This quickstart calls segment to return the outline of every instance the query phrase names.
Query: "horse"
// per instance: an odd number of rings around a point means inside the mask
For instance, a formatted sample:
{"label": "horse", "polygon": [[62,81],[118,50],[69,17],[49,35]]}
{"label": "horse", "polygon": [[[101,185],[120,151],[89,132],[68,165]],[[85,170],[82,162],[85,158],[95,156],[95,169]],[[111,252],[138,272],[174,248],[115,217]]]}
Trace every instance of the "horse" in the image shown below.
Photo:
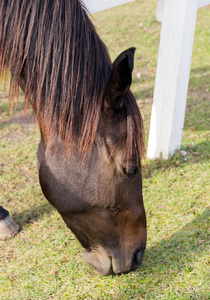
{"label": "horse", "polygon": [[[107,49],[98,35],[93,24],[88,16],[88,12],[81,0],[1,0],[0,7],[0,73],[2,77],[6,69],[11,73],[10,94],[17,93],[19,86],[24,92],[26,101],[30,102],[37,119],[40,132],[40,141],[37,153],[37,166],[40,185],[44,196],[57,210],[66,224],[84,248],[83,259],[102,275],[129,273],[141,264],[146,245],[147,234],[146,225],[146,216],[143,202],[142,189],[141,161],[144,150],[142,118],[135,99],[130,89],[134,62],[135,47],[123,51],[112,64]],[[11,224],[12,220],[7,210],[2,207],[0,213],[1,221],[9,217],[8,224]],[[14,231],[19,231],[18,225],[12,222]]]}

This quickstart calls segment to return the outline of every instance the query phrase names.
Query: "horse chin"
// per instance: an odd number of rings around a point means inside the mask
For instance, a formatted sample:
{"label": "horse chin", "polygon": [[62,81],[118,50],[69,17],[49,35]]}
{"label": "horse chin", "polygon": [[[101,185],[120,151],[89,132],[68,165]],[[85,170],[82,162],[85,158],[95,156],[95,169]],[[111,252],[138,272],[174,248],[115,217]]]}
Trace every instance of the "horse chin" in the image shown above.
{"label": "horse chin", "polygon": [[112,261],[107,252],[102,246],[97,246],[97,247],[90,250],[85,250],[83,253],[83,257],[85,261],[98,271],[101,275],[105,276],[109,275],[112,267]]}

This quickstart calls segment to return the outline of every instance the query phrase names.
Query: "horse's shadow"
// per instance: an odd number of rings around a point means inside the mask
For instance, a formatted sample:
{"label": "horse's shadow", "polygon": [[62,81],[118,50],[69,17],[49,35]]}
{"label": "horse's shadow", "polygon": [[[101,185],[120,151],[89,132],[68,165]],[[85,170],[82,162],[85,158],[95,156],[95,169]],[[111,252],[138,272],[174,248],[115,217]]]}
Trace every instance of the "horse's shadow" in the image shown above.
{"label": "horse's shadow", "polygon": [[205,255],[205,251],[209,245],[209,241],[208,237],[207,228],[209,226],[208,222],[210,215],[210,210],[207,208],[203,213],[198,215],[189,223],[181,228],[181,230],[175,233],[168,239],[164,239],[159,242],[154,246],[147,249],[146,250],[143,263],[138,272],[145,275],[149,273],[154,273],[158,272],[160,278],[165,278],[166,274],[168,274],[168,280],[171,281],[183,270],[188,273],[193,272],[195,267],[194,264],[195,261],[201,258]]}
{"label": "horse's shadow", "polygon": [[18,213],[13,213],[12,216],[15,221],[19,224],[20,224],[21,228],[23,228],[30,223],[38,221],[38,220],[43,218],[44,215],[50,215],[54,209],[53,206],[51,206],[46,200],[46,203],[36,206],[32,207],[29,209],[23,210],[22,212]]}

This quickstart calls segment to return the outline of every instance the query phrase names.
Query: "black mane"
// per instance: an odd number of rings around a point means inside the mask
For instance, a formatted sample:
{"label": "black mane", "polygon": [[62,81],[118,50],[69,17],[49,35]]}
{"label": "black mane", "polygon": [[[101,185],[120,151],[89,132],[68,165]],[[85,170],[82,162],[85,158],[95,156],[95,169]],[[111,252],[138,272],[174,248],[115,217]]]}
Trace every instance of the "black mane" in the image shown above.
{"label": "black mane", "polygon": [[[5,67],[12,72],[12,88],[16,83],[23,88],[27,99],[31,102],[37,116],[38,122],[46,143],[56,130],[65,141],[68,149],[71,149],[75,131],[80,132],[80,149],[85,154],[94,141],[103,102],[104,91],[111,71],[111,64],[106,47],[99,37],[93,25],[87,15],[86,9],[80,0],[1,0],[0,7],[0,74],[3,74]],[[130,140],[135,140],[134,145],[141,145],[141,129],[133,118],[129,130],[132,135]],[[133,108],[129,113],[138,115],[135,100],[131,99]],[[132,131],[136,134],[133,137]]]}

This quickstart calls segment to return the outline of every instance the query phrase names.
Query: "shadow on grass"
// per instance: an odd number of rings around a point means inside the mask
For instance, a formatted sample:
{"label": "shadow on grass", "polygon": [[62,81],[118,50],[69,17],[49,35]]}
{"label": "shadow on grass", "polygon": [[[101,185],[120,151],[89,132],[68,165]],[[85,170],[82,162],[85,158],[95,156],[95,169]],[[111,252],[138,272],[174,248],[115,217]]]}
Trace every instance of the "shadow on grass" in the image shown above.
{"label": "shadow on grass", "polygon": [[208,226],[208,219],[210,216],[210,210],[206,209],[203,213],[196,216],[194,220],[183,227],[179,232],[175,233],[167,240],[163,240],[156,245],[146,250],[143,264],[139,271],[140,273],[143,272],[149,273],[151,272],[161,274],[165,277],[165,275],[175,277],[183,269],[188,273],[193,272],[193,264],[197,257],[202,257],[204,252],[209,246],[209,242],[207,230]]}
{"label": "shadow on grass", "polygon": [[192,91],[188,98],[186,111],[184,127],[184,131],[189,129],[193,131],[204,131],[204,132],[209,130],[209,124],[210,104],[210,94],[204,93],[201,95],[196,94]]}
{"label": "shadow on grass", "polygon": [[[181,147],[182,150],[186,151],[187,155],[184,158],[180,152],[179,152],[175,154],[170,158],[167,160],[158,159],[152,160],[148,160],[142,167],[142,177],[146,179],[147,178],[151,178],[157,174],[156,171],[158,171],[158,175],[160,173],[164,173],[166,170],[176,168],[183,168],[188,165],[190,164],[191,165],[195,163],[201,163],[207,161],[210,151],[210,142],[206,141],[205,142],[199,143],[196,145],[190,145],[185,147]],[[184,160],[187,159],[186,161]]]}
{"label": "shadow on grass", "polygon": [[36,206],[30,209],[24,210],[23,212],[19,213],[14,213],[12,216],[12,217],[22,228],[29,224],[35,222],[33,221],[37,221],[43,217],[43,215],[50,215],[54,209],[52,205],[51,205],[46,201],[47,202],[41,205],[37,206]]}
{"label": "shadow on grass", "polygon": [[[207,230],[208,226],[207,221],[210,214],[210,210],[206,209],[203,213],[196,216],[194,220],[186,225],[179,231],[173,234],[169,239],[160,241],[156,245],[146,249],[142,265],[134,272],[138,277],[139,283],[138,288],[135,284],[136,276],[134,276],[134,279],[130,279],[131,283],[128,287],[121,289],[117,299],[128,299],[126,295],[132,295],[132,299],[157,299],[157,290],[161,293],[159,289],[168,286],[173,287],[178,278],[183,278],[183,271],[188,276],[196,276],[200,273],[199,266],[193,262],[198,262],[198,258],[207,257],[206,252],[209,246],[209,242],[207,234]],[[187,286],[184,282],[179,288],[179,290],[171,289],[172,296],[168,294],[168,297],[164,297],[164,299],[210,299],[204,296],[206,296],[207,291],[196,290],[196,287]],[[126,275],[128,279],[130,275]],[[186,297],[181,298],[185,294]],[[206,287],[207,285],[207,278],[206,280]]]}
{"label": "shadow on grass", "polygon": [[210,65],[208,65],[198,68],[196,68],[191,70],[190,75],[189,86],[192,86],[194,90],[195,89],[203,91],[209,89],[210,75]]}
{"label": "shadow on grass", "polygon": [[150,100],[149,104],[152,104],[152,101],[151,100],[153,97],[154,88],[153,87],[149,87],[147,88],[141,88],[137,90],[134,94],[134,95],[136,99],[140,99],[141,103],[143,100],[143,102],[148,99]]}
{"label": "shadow on grass", "polygon": [[36,118],[32,113],[28,112],[27,114],[19,116],[12,116],[8,121],[4,121],[0,122],[0,124],[8,125],[13,124],[25,125],[29,125],[36,122]]}

